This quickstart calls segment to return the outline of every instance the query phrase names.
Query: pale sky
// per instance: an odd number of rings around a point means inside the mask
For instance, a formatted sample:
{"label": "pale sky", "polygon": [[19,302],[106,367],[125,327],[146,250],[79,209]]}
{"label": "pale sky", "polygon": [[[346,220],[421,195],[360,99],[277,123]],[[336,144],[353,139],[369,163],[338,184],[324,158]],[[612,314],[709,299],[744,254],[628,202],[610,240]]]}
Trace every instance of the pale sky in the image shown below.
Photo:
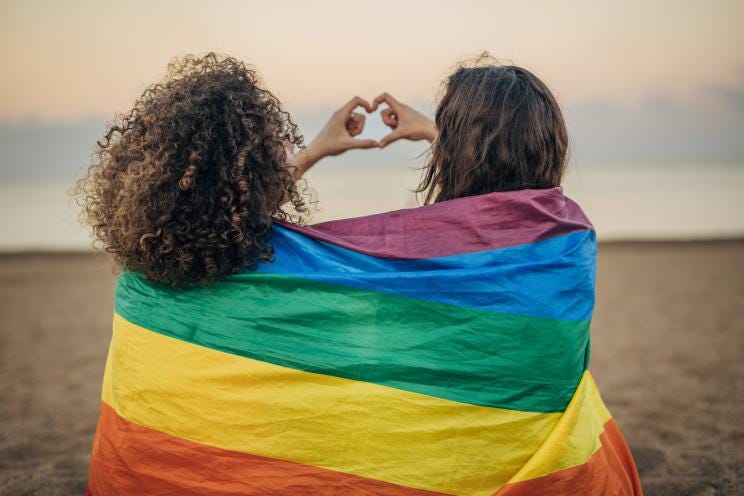
{"label": "pale sky", "polygon": [[[236,56],[257,68],[271,91],[278,95],[310,140],[331,111],[356,94],[370,99],[385,90],[431,114],[441,83],[458,61],[473,57],[485,50],[501,60],[530,68],[550,86],[563,108],[569,128],[572,162],[584,166],[608,164],[744,164],[744,2],[738,1],[440,1],[289,1],[285,2],[217,1],[64,1],[0,0],[0,44],[3,54],[0,82],[0,182],[70,181],[89,160],[90,151],[115,113],[125,111],[147,86],[161,78],[168,62],[178,55],[216,51]],[[418,149],[400,143],[376,154],[346,154],[342,161],[396,166],[416,156]],[[369,137],[380,138],[386,131],[376,117],[369,121]]]}
{"label": "pale sky", "polygon": [[[741,217],[744,177],[744,1],[443,1],[379,0],[367,2],[313,1],[47,0],[0,0],[0,44],[3,48],[0,78],[0,228],[0,246],[85,246],[85,232],[77,223],[64,191],[90,162],[90,153],[115,113],[126,111],[145,87],[159,80],[173,56],[218,50],[256,66],[271,91],[278,95],[310,141],[332,110],[356,94],[370,99],[385,90],[431,114],[440,84],[457,62],[488,50],[494,57],[531,69],[552,89],[564,111],[572,143],[566,191],[584,206],[603,237],[740,235],[744,230]],[[353,151],[325,160],[307,178],[325,209],[325,219],[411,206],[415,200],[412,191],[426,145],[399,141],[383,150]],[[371,116],[364,137],[378,138],[387,132],[377,116]]]}
{"label": "pale sky", "polygon": [[189,52],[222,51],[256,65],[269,86],[289,107],[299,110],[334,105],[357,93],[369,98],[384,90],[418,102],[433,103],[439,83],[456,61],[487,49],[496,57],[533,69],[554,90],[563,106],[599,102],[633,107],[659,96],[679,104],[707,91],[744,88],[744,2],[698,1],[461,1],[286,2],[216,1],[4,1],[0,5],[0,45],[4,47],[0,85],[0,122],[25,120],[66,122],[110,116],[115,110],[125,110],[147,84],[157,81],[171,57]]}

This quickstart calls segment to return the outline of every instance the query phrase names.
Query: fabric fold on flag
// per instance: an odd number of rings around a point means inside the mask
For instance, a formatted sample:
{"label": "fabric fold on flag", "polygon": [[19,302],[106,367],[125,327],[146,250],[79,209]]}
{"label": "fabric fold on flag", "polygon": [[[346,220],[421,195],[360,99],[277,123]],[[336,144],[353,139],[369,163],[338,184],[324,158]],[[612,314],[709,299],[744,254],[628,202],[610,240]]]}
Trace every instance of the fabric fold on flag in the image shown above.
{"label": "fabric fold on flag", "polygon": [[593,227],[578,206],[557,188],[486,194],[400,211],[306,226],[276,223],[272,235],[276,259],[210,286],[180,290],[167,289],[131,271],[118,275],[113,332],[104,379],[100,417],[93,448],[88,493],[95,496],[140,494],[165,495],[320,494],[403,495],[642,494],[637,472],[623,435],[603,403],[589,369],[590,325],[594,303],[596,243]]}

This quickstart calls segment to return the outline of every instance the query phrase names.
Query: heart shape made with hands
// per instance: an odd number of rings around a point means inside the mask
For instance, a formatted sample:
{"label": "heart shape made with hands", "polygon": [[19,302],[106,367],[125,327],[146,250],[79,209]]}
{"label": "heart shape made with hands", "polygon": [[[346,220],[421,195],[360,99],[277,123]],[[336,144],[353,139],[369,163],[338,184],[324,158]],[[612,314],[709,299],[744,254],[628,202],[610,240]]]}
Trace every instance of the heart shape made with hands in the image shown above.
{"label": "heart shape made with hands", "polygon": [[[346,109],[349,113],[346,117],[345,127],[350,137],[354,138],[364,131],[366,115],[355,111],[358,107],[362,107],[369,115],[376,112],[380,105],[384,104],[388,106],[380,111],[381,120],[391,131],[374,144],[382,148],[399,139],[405,138],[416,139],[423,139],[414,133],[410,133],[410,129],[399,129],[400,115],[414,114],[415,120],[419,120],[424,117],[413,109],[402,103],[387,93],[382,93],[370,103],[360,97],[355,97],[340,110]],[[369,149],[375,146],[362,146]],[[368,142],[375,140],[362,140]]]}
{"label": "heart shape made with hands", "polygon": [[[376,98],[371,103],[360,97],[354,97],[334,113],[312,142],[303,153],[300,168],[306,170],[323,157],[337,155],[351,149],[382,148],[393,142],[401,139],[416,140],[426,139],[433,143],[437,134],[434,122],[408,105],[402,103],[387,93],[383,93]],[[366,114],[355,111],[360,106],[369,114],[375,112],[382,103],[388,105],[380,112],[383,125],[391,130],[378,141],[359,137],[365,129]]]}
{"label": "heart shape made with hands", "polygon": [[[395,117],[391,107],[388,104],[387,108],[380,110],[380,105],[387,102],[382,101],[381,96],[370,102],[360,97],[353,98],[350,104],[354,106],[348,114],[346,118],[345,127],[351,138],[355,138],[363,133],[365,129],[365,125],[369,124],[368,119],[375,114],[379,113],[383,124],[392,130],[397,126],[397,117]],[[373,140],[377,146],[381,145],[379,141]]]}

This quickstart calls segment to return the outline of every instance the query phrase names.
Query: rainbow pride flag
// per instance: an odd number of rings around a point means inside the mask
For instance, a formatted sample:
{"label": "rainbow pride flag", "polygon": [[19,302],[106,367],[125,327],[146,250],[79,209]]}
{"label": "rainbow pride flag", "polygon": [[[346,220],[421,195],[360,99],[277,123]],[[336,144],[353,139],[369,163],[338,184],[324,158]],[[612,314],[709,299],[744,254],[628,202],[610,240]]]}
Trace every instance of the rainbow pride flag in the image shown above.
{"label": "rainbow pride flag", "polygon": [[118,276],[112,339],[104,379],[100,418],[93,447],[88,493],[94,495],[328,495],[621,495],[642,494],[636,468],[623,436],[602,401],[588,367],[595,278],[595,231],[579,207],[556,188],[487,194],[411,209],[303,227],[277,223],[274,228],[275,261],[205,288],[176,291],[160,287],[129,271]]}

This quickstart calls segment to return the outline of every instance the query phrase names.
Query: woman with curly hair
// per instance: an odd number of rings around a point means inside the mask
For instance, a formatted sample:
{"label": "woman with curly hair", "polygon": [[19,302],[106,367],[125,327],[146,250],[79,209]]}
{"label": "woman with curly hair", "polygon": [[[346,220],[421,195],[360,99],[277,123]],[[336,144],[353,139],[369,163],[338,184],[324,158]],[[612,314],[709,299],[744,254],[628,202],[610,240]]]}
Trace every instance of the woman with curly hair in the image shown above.
{"label": "woman with curly hair", "polygon": [[[129,113],[110,128],[81,187],[87,215],[97,241],[116,258],[121,270],[117,281],[113,335],[104,377],[100,415],[91,457],[88,495],[442,495],[635,495],[641,492],[633,459],[588,370],[589,330],[594,301],[595,235],[590,221],[560,188],[567,150],[567,135],[559,107],[547,87],[534,74],[515,66],[460,67],[449,79],[434,122],[384,92],[370,104],[357,96],[334,114],[318,137],[307,147],[275,97],[257,84],[255,73],[233,59],[210,55],[173,64],[166,80],[148,89]],[[306,208],[298,178],[320,158],[350,149],[384,146],[398,139],[427,139],[434,144],[420,187],[427,206],[302,227]],[[355,139],[365,123],[356,106],[371,111],[387,102],[381,116],[392,132],[379,142]]]}
{"label": "woman with curly hair", "polygon": [[260,86],[256,72],[233,58],[209,54],[201,58],[189,56],[170,65],[165,80],[147,89],[128,114],[119,117],[97,144],[96,159],[76,188],[96,243],[113,255],[120,268],[142,272],[149,279],[172,287],[211,283],[272,258],[270,228],[275,219],[302,221],[308,209],[297,181],[318,159],[354,148],[377,147],[375,140],[354,140],[364,126],[364,116],[352,111],[359,106],[371,111],[370,104],[357,96],[336,112],[320,135],[306,148],[293,120],[273,94]]}

